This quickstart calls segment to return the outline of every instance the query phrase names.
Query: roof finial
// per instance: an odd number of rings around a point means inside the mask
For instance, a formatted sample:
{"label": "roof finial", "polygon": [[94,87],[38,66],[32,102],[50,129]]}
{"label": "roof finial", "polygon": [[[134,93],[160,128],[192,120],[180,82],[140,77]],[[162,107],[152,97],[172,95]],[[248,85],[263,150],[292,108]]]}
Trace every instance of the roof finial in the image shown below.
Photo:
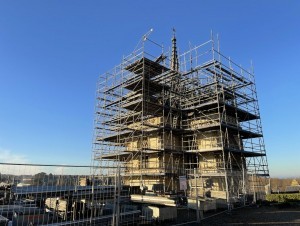
{"label": "roof finial", "polygon": [[178,71],[179,70],[178,57],[177,53],[176,38],[175,34],[176,34],[175,28],[173,28],[172,46],[172,50],[171,63],[171,69],[175,71]]}

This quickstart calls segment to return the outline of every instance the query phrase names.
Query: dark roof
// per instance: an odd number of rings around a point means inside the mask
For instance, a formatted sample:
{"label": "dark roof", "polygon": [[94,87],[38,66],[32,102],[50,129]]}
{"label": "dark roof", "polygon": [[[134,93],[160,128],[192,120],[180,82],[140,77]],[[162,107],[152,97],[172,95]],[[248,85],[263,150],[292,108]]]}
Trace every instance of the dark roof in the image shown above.
{"label": "dark roof", "polygon": [[[47,193],[52,193],[71,192],[79,192],[90,191],[92,190],[92,186],[26,186],[22,187],[14,187],[12,190],[14,194],[22,195],[23,194],[28,194]],[[98,190],[109,189],[113,187],[111,186],[94,186],[94,190]]]}
{"label": "dark roof", "polygon": [[297,186],[287,186],[285,190],[285,192],[300,192],[300,185],[295,185]]}

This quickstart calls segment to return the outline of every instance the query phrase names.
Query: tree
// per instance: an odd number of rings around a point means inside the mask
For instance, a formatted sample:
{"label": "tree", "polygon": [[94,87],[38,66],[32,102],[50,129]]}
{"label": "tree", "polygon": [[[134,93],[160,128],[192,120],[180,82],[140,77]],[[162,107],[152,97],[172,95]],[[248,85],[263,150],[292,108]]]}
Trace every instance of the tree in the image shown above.
{"label": "tree", "polygon": [[46,173],[42,172],[39,173],[34,175],[33,181],[33,185],[46,185],[48,181],[48,175]]}

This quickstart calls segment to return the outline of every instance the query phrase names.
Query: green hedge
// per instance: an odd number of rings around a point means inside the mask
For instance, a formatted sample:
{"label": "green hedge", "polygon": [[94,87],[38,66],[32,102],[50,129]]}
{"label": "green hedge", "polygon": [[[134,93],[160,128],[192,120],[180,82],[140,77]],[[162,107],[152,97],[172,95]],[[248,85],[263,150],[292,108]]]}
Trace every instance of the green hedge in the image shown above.
{"label": "green hedge", "polygon": [[296,201],[300,201],[300,193],[293,193],[291,194],[270,194],[266,195],[266,200],[272,202],[272,201],[277,202],[281,202]]}

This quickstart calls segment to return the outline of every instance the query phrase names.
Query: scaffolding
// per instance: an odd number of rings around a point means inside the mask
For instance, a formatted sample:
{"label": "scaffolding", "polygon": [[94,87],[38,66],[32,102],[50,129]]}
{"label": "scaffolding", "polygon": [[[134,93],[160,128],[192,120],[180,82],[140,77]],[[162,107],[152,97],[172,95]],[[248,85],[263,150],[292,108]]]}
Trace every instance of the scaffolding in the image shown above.
{"label": "scaffolding", "polygon": [[99,166],[100,171],[94,171],[94,175],[106,177],[115,177],[120,186],[129,186],[132,195],[144,195],[150,192],[163,196],[170,195],[184,195],[191,199],[201,196],[222,200],[224,204],[229,206],[238,200],[246,200],[248,196],[253,196],[253,200],[264,198],[265,188],[268,182],[269,174],[253,71],[247,71],[222,54],[213,37],[203,44],[191,48],[182,54],[178,54],[175,33],[172,39],[172,46],[169,51],[165,51],[164,47],[149,39],[148,34],[142,38],[139,46],[135,49],[133,53],[123,58],[121,64],[100,76],[97,85],[97,97],[93,157],[93,165],[95,170]]}

